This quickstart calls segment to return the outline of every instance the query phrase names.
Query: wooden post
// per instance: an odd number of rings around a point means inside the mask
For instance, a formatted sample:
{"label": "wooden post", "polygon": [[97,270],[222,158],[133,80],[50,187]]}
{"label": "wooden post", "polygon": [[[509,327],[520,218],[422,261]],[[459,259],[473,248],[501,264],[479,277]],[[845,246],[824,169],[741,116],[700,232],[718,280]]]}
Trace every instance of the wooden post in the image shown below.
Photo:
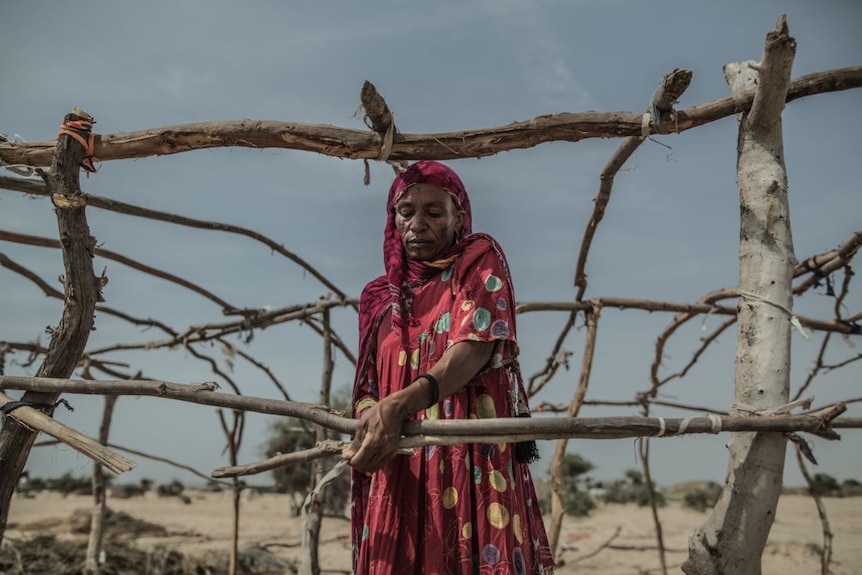
{"label": "wooden post", "polygon": [[[566,485],[562,475],[562,469],[568,445],[568,439],[560,439],[557,443],[551,465],[550,473],[551,477],[551,501],[552,505],[550,527],[548,531],[549,545],[552,553],[556,556],[565,508]],[[587,334],[579,381],[576,391],[567,411],[567,417],[573,419],[577,417],[583,402],[589,383],[595,349],[598,325],[602,309],[601,305],[595,305],[586,313],[587,329]]]}
{"label": "wooden post", "polygon": [[[91,519],[91,525],[83,573],[87,575],[102,575],[101,561],[107,501],[107,492],[103,466],[99,463],[93,463],[93,509]],[[110,430],[114,409],[118,396],[106,395],[102,421],[99,432],[99,440],[102,445],[108,444]]]}
{"label": "wooden post", "polygon": [[[232,520],[231,541],[228,565],[228,575],[236,575],[238,571],[239,551],[239,540],[241,509],[241,494],[243,487],[235,477],[231,477],[232,510]],[[238,453],[244,429],[244,412],[239,410],[233,410],[233,423],[229,427],[223,410],[219,409],[217,415],[227,442],[226,448],[232,466],[238,462]]]}
{"label": "wooden post", "polygon": [[[97,241],[90,234],[85,211],[86,203],[80,187],[79,176],[80,166],[85,157],[85,151],[82,145],[70,135],[59,134],[50,171],[45,178],[52,195],[52,202],[56,213],[64,267],[64,309],[59,325],[52,331],[50,345],[44,361],[37,372],[37,377],[70,377],[81,358],[94,324],[94,312],[97,301],[102,301],[100,291],[104,278],[96,277],[93,270],[93,251]],[[5,531],[12,496],[19,476],[27,460],[37,433],[21,425],[13,418],[7,418],[0,432],[0,543]],[[55,403],[59,393],[26,392],[21,400],[37,403]],[[81,110],[75,109],[65,116],[64,125],[76,121],[93,122],[93,118]],[[90,129],[73,129],[86,140]]]}
{"label": "wooden post", "polygon": [[[739,269],[738,333],[733,413],[740,414],[781,406],[789,400],[790,347],[792,308],[792,277],[795,261],[790,225],[781,123],[795,50],[795,42],[790,36],[784,15],[768,35],[761,63],[727,64],[724,73],[735,98],[756,87],[756,92],[750,112],[740,114],[737,172],[741,219]],[[689,544],[689,557],[682,570],[689,575],[760,575],[761,557],[771,528],[782,487],[787,442],[783,434],[732,433],[728,446],[730,457],[723,492],[709,518],[692,534]]]}
{"label": "wooden post", "polygon": [[[320,575],[319,554],[319,546],[320,532],[324,513],[325,497],[325,488],[323,490],[324,468],[322,459],[316,459],[312,465],[312,480],[315,486],[313,490],[314,495],[303,503],[302,512],[302,556],[299,568],[299,575]],[[323,364],[320,394],[320,405],[329,405],[331,401],[331,388],[334,366],[332,330],[329,309],[322,312],[322,320],[324,333],[323,342]],[[327,429],[317,424],[315,428],[315,438],[317,444],[322,444],[327,438]]]}

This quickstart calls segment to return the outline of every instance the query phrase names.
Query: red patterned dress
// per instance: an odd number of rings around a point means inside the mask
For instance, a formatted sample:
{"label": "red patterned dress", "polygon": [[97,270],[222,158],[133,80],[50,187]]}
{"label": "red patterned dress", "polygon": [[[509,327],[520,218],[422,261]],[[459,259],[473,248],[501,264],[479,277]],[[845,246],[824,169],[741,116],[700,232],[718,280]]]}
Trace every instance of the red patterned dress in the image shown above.
{"label": "red patterned dress", "polygon": [[[514,444],[472,444],[418,448],[410,455],[400,455],[371,476],[354,471],[353,522],[355,572],[360,575],[443,574],[497,574],[516,575],[553,573],[553,562],[528,465],[514,457]],[[506,261],[491,238],[474,241],[450,266],[432,278],[411,285],[410,319],[405,322],[410,348],[404,349],[401,333],[390,326],[391,308],[379,317],[373,342],[375,346],[354,394],[355,417],[381,397],[394,392],[421,373],[426,373],[452,344],[466,340],[497,342],[489,365],[459,391],[414,416],[418,419],[477,419],[507,417],[527,411],[517,359],[514,301]]]}

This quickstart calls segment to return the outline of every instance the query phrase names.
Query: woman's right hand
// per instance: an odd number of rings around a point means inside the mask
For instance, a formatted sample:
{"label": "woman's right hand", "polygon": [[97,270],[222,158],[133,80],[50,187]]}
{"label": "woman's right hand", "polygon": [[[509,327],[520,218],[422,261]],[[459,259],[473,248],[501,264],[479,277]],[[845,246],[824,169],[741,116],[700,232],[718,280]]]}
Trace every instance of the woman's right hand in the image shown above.
{"label": "woman's right hand", "polygon": [[343,449],[342,456],[348,461],[351,466],[360,471],[369,473],[379,470],[396,455],[401,437],[402,426],[409,412],[397,396],[389,396],[363,411],[358,421],[353,442]]}

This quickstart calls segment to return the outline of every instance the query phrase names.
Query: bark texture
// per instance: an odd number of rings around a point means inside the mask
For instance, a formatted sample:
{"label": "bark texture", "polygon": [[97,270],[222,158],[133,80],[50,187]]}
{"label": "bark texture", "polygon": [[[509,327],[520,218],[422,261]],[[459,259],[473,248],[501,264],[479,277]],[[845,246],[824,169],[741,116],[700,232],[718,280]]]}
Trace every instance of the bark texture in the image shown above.
{"label": "bark texture", "polygon": [[[84,575],[102,575],[103,571],[101,567],[107,503],[107,489],[103,466],[95,462],[93,469],[93,506],[88,544],[85,558]],[[106,395],[102,421],[99,432],[99,441],[104,445],[108,444],[110,430],[114,409],[118,396]]]}
{"label": "bark texture", "polygon": [[[548,530],[548,536],[551,552],[556,556],[565,508],[565,500],[567,492],[562,470],[568,445],[568,439],[560,439],[557,443],[550,468],[551,482],[551,517]],[[573,398],[567,410],[567,417],[572,420],[577,418],[589,385],[595,348],[599,320],[601,313],[601,307],[597,306],[586,313],[586,317],[588,332],[578,385]]]}
{"label": "bark texture", "polygon": [[[796,264],[790,227],[781,122],[795,50],[795,42],[790,35],[783,15],[767,37],[763,57],[760,63],[749,62],[725,65],[725,75],[735,98],[755,87],[756,93],[750,110],[740,115],[737,170],[741,214],[737,353],[736,357],[734,413],[749,414],[786,404],[789,398],[790,349],[793,269]],[[689,575],[760,575],[762,554],[772,525],[783,482],[786,442],[783,434],[733,433],[727,447],[730,458],[723,493],[707,521],[692,534],[689,544],[689,557],[682,570]]]}
{"label": "bark texture", "polygon": [[[353,159],[378,159],[381,154],[380,134],[374,132],[303,123],[257,120],[242,120],[184,124],[133,132],[96,136],[95,154],[103,161],[165,155],[216,147],[283,148],[313,152],[329,156]],[[394,138],[388,159],[394,161],[430,159],[443,160],[486,156],[515,149],[522,149],[553,141],[575,142],[591,138],[641,136],[643,115],[630,112],[590,112],[545,115],[499,127],[433,134],[399,134]],[[788,101],[816,94],[862,87],[862,65],[810,74],[796,79],[787,95]],[[728,116],[751,105],[754,95],[748,94],[740,99],[726,98],[693,106],[677,112],[677,119],[673,124],[674,131],[681,132]],[[10,164],[44,166],[49,165],[54,142],[0,142],[0,160]]]}
{"label": "bark texture", "polygon": [[[52,192],[52,201],[56,213],[64,267],[64,309],[59,325],[51,333],[51,341],[43,363],[37,371],[37,377],[70,377],[81,358],[94,324],[94,312],[97,301],[101,301],[100,290],[103,279],[95,276],[93,269],[93,251],[97,240],[90,235],[85,212],[86,203],[80,189],[79,174],[85,151],[80,143],[67,134],[58,136],[53,162],[45,180]],[[21,425],[12,417],[7,417],[0,432],[0,543],[5,531],[11,499],[19,476],[27,460],[37,432]],[[59,393],[26,392],[22,401],[53,404],[58,399]],[[80,109],[66,115],[64,123],[83,120],[92,121],[91,117]]]}

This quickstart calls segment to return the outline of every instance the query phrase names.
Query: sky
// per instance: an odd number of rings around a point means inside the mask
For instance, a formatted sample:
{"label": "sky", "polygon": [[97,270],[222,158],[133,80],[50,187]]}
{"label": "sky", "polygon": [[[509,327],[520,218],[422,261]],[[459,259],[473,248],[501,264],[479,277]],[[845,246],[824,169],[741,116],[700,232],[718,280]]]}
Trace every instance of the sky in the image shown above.
{"label": "sky", "polygon": [[[676,107],[683,109],[730,95],[721,70],[725,63],[760,59],[766,35],[783,12],[797,45],[792,77],[859,64],[862,59],[862,3],[851,0],[743,2],[442,0],[434,3],[301,1],[55,2],[6,2],[0,20],[0,133],[23,141],[52,141],[64,114],[77,105],[95,117],[97,133],[112,134],[196,122],[249,119],[322,124],[366,130],[357,109],[362,82],[372,81],[392,109],[400,132],[418,134],[487,128],[561,112],[643,111],[663,75],[678,67],[692,70],[694,79]],[[363,185],[363,163],[292,150],[227,148],[104,163],[82,186],[89,193],[161,211],[252,228],[295,252],[352,297],[383,270],[382,237],[391,167],[373,163],[370,186]],[[642,145],[617,176],[612,198],[589,255],[587,297],[626,297],[689,303],[738,281],[739,203],[735,176],[737,121],[729,117],[680,134],[656,136]],[[572,301],[575,263],[603,168],[620,140],[594,139],[574,143],[560,142],[449,163],[463,178],[473,205],[474,229],[494,235],[507,253],[518,301]],[[299,267],[247,238],[125,216],[90,207],[87,212],[90,229],[102,247],[186,278],[242,308],[316,302],[328,289]],[[835,248],[850,238],[862,221],[860,144],[862,91],[854,90],[794,100],[783,112],[783,126],[794,246],[799,260]],[[206,474],[226,464],[225,439],[213,407],[148,398],[119,398],[110,442],[187,464]],[[602,314],[588,400],[628,401],[647,388],[656,338],[672,319],[672,314],[606,309]],[[139,317],[156,318],[176,329],[224,319],[220,307],[188,290],[98,257],[94,269],[107,269],[106,304]],[[293,323],[257,333],[252,344],[230,341],[269,367],[296,400],[315,402],[319,397],[323,344],[310,327]],[[659,485],[697,479],[724,480],[729,434],[653,440],[652,474]],[[63,306],[16,273],[0,267],[0,341],[47,341],[44,328],[58,323]],[[729,410],[733,396],[735,331],[732,327],[684,377],[662,388],[662,399]],[[104,356],[150,378],[181,383],[218,380],[207,365],[182,350],[117,352]],[[0,189],[0,229],[55,238],[56,218],[48,200]],[[520,361],[526,378],[541,369],[568,315],[544,312],[519,315]],[[639,465],[633,440],[572,440],[568,449],[594,462],[596,479],[612,479]],[[862,479],[861,432],[843,429],[841,442],[810,439],[822,474]],[[577,384],[585,332],[582,316],[563,346],[573,359],[532,402],[569,403]],[[26,465],[32,476],[89,475],[91,462],[67,446],[34,448]],[[664,375],[681,369],[721,317],[694,320],[670,341],[661,362]],[[59,251],[0,241],[0,251],[52,283],[63,272]],[[860,363],[818,377],[811,389],[816,406],[859,395]],[[160,339],[161,335],[99,313],[87,348]],[[67,396],[76,411],[56,410],[57,420],[96,437],[104,401],[99,397]],[[805,381],[824,334],[792,338],[791,395]],[[138,466],[115,482],[201,480],[166,464],[130,455]],[[274,417],[248,414],[240,463],[260,460]],[[231,374],[245,396],[282,397],[262,371],[238,359]],[[799,314],[830,320],[834,302],[821,287],[794,303]],[[357,313],[339,308],[332,311],[334,327],[355,353]],[[826,360],[837,362],[859,355],[860,338],[833,338]],[[352,365],[339,353],[332,387],[343,394],[352,385]],[[587,407],[581,416],[639,415],[635,408]],[[21,353],[7,359],[6,375],[34,375]],[[555,444],[542,441],[543,459],[533,467],[538,476],[547,472]],[[788,449],[785,482],[802,483],[792,451]],[[859,312],[862,300],[858,286],[845,302],[847,316]],[[692,412],[655,408],[654,415],[683,418]],[[218,346],[200,349],[227,366]],[[859,404],[851,404],[848,415],[861,415]]]}

